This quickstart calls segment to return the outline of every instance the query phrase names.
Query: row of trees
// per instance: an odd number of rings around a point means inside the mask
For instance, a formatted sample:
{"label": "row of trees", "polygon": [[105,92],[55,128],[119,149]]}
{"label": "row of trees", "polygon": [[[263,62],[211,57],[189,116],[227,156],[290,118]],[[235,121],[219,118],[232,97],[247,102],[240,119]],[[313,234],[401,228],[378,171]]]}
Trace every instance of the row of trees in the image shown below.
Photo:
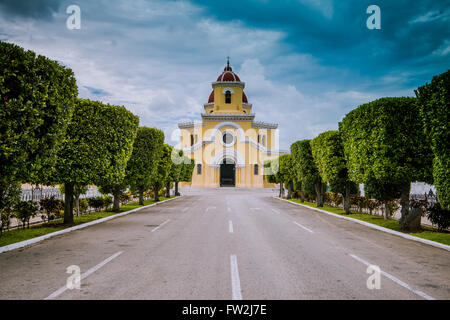
{"label": "row of trees", "polygon": [[52,185],[60,184],[64,186],[65,200],[64,223],[73,223],[73,210],[74,202],[66,199],[77,199],[86,185],[97,185],[105,193],[111,193],[114,198],[114,210],[119,210],[120,196],[127,188],[138,190],[140,195],[140,204],[143,204],[143,194],[146,190],[153,189],[156,201],[162,186],[170,186],[170,182],[190,181],[194,165],[192,160],[179,151],[164,143],[164,135],[161,130],[139,126],[139,118],[122,106],[116,106],[95,101],[77,98],[78,91],[73,71],[58,63],[9,43],[0,42],[0,210],[3,216],[11,212],[19,199],[21,183]]}
{"label": "row of trees", "polygon": [[[409,199],[411,182],[419,181],[436,185],[438,200],[448,216],[450,208],[450,161],[449,157],[450,145],[450,70],[433,78],[432,82],[415,90],[416,97],[383,98],[361,105],[347,114],[339,124],[339,130],[325,132],[310,140],[297,141],[291,145],[291,153],[269,161],[265,164],[269,182],[280,183],[280,195],[284,184],[289,187],[288,198],[292,193],[292,187],[302,191],[301,195],[315,193],[317,207],[323,206],[324,193],[328,186],[330,191],[343,194],[345,213],[350,214],[350,195],[357,192],[357,184],[364,183],[366,196],[386,203],[395,199],[400,199],[401,217],[399,224],[401,230],[408,231],[411,222],[418,219],[419,212],[411,213]],[[385,211],[385,217],[389,217],[389,212]]]}

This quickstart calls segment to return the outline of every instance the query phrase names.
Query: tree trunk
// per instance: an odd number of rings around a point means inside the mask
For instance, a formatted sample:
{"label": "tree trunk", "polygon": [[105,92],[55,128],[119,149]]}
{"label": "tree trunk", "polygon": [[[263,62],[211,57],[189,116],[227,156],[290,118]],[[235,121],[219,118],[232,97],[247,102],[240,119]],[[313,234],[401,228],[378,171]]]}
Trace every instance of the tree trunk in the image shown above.
{"label": "tree trunk", "polygon": [[65,196],[64,217],[64,224],[72,224],[74,223],[73,214],[73,203],[74,185],[69,183],[66,183],[64,187],[65,192]]}
{"label": "tree trunk", "polygon": [[159,201],[159,183],[156,183],[154,186],[154,201],[157,202]]}
{"label": "tree trunk", "polygon": [[288,192],[287,199],[291,199],[292,197],[292,182],[291,180],[288,184]]}
{"label": "tree trunk", "polygon": [[305,200],[305,195],[303,189],[301,191],[301,197],[300,200],[302,204]]}
{"label": "tree trunk", "polygon": [[166,197],[169,198],[170,198],[170,182],[167,182],[166,187]]}
{"label": "tree trunk", "polygon": [[178,182],[175,182],[175,196],[180,196],[180,194],[178,190]]}
{"label": "tree trunk", "polygon": [[323,196],[323,184],[322,182],[318,182],[315,184],[316,198],[316,206],[319,207],[323,207],[324,197]]}
{"label": "tree trunk", "polygon": [[144,192],[144,188],[140,187],[139,190],[139,205],[143,206],[144,204],[144,198],[143,194]]}
{"label": "tree trunk", "polygon": [[348,181],[345,186],[344,206],[345,214],[349,214],[351,213],[350,206],[350,184]]}
{"label": "tree trunk", "polygon": [[80,212],[79,211],[79,204],[80,196],[81,195],[77,194],[75,196],[75,208],[76,216],[79,216]]}
{"label": "tree trunk", "polygon": [[284,183],[280,182],[280,190],[279,197],[282,198],[283,196],[283,192],[284,194],[283,189],[283,184]]}
{"label": "tree trunk", "polygon": [[390,213],[389,212],[389,208],[387,200],[385,203],[384,201],[384,208],[383,215],[384,213],[384,218],[386,221],[389,217]]}
{"label": "tree trunk", "polygon": [[405,183],[402,187],[400,199],[401,213],[401,217],[399,221],[399,227],[401,231],[409,231],[408,221],[409,219],[407,218],[409,214],[409,200],[411,185],[410,181],[409,183]]}
{"label": "tree trunk", "polygon": [[119,189],[115,190],[114,189],[113,196],[113,211],[116,212],[120,212],[120,202],[121,190]]}

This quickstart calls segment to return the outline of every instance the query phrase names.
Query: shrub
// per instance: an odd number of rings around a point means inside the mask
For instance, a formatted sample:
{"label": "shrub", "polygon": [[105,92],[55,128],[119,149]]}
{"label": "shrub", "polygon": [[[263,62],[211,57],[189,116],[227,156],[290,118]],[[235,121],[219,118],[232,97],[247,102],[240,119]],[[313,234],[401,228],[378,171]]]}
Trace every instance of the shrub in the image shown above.
{"label": "shrub", "polygon": [[89,204],[87,199],[81,198],[80,200],[79,198],[79,203],[80,213],[85,213],[87,211]]}
{"label": "shrub", "polygon": [[103,198],[103,207],[105,210],[109,208],[109,205],[110,207],[112,203],[113,205],[113,197],[109,195],[104,195]]}
{"label": "shrub", "polygon": [[30,218],[35,216],[37,211],[38,211],[38,206],[35,202],[31,201],[20,201],[15,207],[14,209],[15,217],[21,221],[24,229],[27,224],[29,229],[29,222]]}
{"label": "shrub", "polygon": [[90,207],[94,209],[94,211],[99,211],[102,207],[103,209],[104,203],[104,198],[100,196],[99,197],[89,198],[88,199],[88,203]]}
{"label": "shrub", "polygon": [[54,196],[49,197],[51,198],[45,198],[41,199],[39,203],[41,210],[44,214],[41,216],[43,220],[47,222],[59,217],[60,215],[60,211],[64,209],[63,202],[63,201],[58,199]]}
{"label": "shrub", "polygon": [[450,227],[450,210],[445,210],[447,209],[442,208],[439,202],[431,202],[427,207],[427,218],[431,221],[433,225],[437,225],[439,231],[443,231]]}
{"label": "shrub", "polygon": [[123,204],[131,201],[133,197],[133,195],[129,192],[125,193],[123,193],[120,197],[120,202]]}

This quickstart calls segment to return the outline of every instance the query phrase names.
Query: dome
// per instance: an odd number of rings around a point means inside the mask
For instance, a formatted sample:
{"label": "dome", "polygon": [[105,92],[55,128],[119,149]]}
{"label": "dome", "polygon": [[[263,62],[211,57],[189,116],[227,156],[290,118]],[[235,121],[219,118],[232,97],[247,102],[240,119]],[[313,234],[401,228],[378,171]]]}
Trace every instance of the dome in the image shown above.
{"label": "dome", "polygon": [[209,103],[213,103],[214,101],[214,91],[212,91],[209,97],[208,102]]}
{"label": "dome", "polygon": [[226,67],[224,71],[217,79],[217,82],[240,82],[240,78],[231,70],[231,66],[230,69],[229,67],[230,71],[226,70],[228,69]]}
{"label": "dome", "polygon": [[[214,91],[212,91],[209,97],[208,102],[209,103],[214,103]],[[244,103],[248,103],[248,100],[246,95],[245,92],[242,92],[242,102]]]}
{"label": "dome", "polygon": [[223,73],[217,78],[217,82],[239,82],[241,81],[239,77],[233,72],[232,68],[229,63],[229,59],[227,62],[227,65],[224,69]]}

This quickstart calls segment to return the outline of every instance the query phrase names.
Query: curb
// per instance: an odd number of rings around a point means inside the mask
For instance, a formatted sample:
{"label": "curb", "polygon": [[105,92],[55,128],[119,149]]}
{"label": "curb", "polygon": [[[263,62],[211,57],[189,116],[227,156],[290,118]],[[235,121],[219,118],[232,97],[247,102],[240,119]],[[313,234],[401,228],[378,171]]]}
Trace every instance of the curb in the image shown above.
{"label": "curb", "polygon": [[421,238],[406,234],[393,230],[383,227],[376,225],[360,220],[340,215],[323,210],[312,207],[277,197],[274,196],[272,197],[286,202],[320,212],[339,218],[355,222],[371,228],[405,238],[406,239],[411,240],[429,245],[440,248],[445,250],[450,251],[450,246],[437,242]]}
{"label": "curb", "polygon": [[117,214],[106,217],[72,227],[62,230],[50,233],[45,235],[22,241],[1,247],[0,248],[0,253],[6,252],[21,248],[37,243],[46,239],[54,237],[63,234],[88,227],[97,224],[110,220],[124,216],[140,210],[148,208],[154,206],[183,197],[184,196],[178,196],[173,198],[154,203],[149,205],[137,208],[132,210]]}

